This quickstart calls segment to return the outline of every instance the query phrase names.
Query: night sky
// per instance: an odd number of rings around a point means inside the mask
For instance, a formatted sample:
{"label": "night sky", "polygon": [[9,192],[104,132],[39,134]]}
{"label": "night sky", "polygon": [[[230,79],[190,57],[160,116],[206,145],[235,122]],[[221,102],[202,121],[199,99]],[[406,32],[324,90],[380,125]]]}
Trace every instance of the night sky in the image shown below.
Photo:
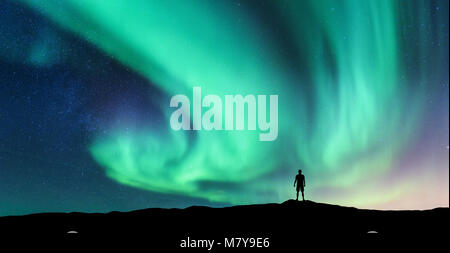
{"label": "night sky", "polygon": [[[279,202],[295,197],[294,178],[298,168],[306,175],[306,198],[319,202],[379,209],[425,209],[449,205],[449,1],[364,0],[258,1],[55,0],[45,1],[1,1],[0,13],[0,215],[15,215],[42,212],[95,212],[122,211],[153,207],[186,207],[192,205],[222,206],[236,204]],[[170,98],[177,93],[192,96],[193,86],[201,86],[203,94],[279,95],[279,127],[277,141],[260,143],[257,131],[173,131],[168,121],[174,109],[169,107]]]}

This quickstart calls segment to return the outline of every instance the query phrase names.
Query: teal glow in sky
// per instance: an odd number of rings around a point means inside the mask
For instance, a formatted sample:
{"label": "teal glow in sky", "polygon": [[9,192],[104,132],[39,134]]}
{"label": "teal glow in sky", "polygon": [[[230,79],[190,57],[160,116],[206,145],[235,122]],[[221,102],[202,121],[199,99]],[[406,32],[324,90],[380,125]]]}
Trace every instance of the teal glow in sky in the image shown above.
{"label": "teal glow in sky", "polygon": [[[157,108],[165,117],[164,121],[136,125],[135,118],[119,115],[120,120],[110,125],[108,134],[97,133],[86,147],[107,176],[121,184],[151,191],[203,198],[211,201],[235,204],[278,202],[294,197],[293,181],[297,170],[301,168],[306,176],[306,198],[316,201],[370,208],[393,209],[417,209],[448,205],[448,6],[439,10],[436,4],[425,1],[358,0],[264,1],[258,3],[196,0],[192,1],[67,0],[63,1],[25,1],[25,3],[70,33],[74,33],[145,78],[166,96],[158,100]],[[278,125],[278,139],[273,142],[259,142],[258,131],[173,131],[168,122],[173,109],[169,107],[170,97],[176,94],[191,95],[193,86],[201,86],[202,93],[223,96],[230,94],[279,94]],[[35,61],[46,62],[42,55],[34,54]],[[431,99],[442,105],[438,109],[429,104]],[[446,95],[439,92],[447,89]]]}

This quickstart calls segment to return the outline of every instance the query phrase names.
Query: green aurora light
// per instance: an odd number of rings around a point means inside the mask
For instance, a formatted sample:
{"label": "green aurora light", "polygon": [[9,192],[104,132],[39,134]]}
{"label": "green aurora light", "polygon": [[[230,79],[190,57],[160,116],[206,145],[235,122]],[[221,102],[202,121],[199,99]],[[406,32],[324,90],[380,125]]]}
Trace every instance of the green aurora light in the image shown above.
{"label": "green aurora light", "polygon": [[[424,92],[425,86],[416,85],[413,92],[408,92],[411,88],[402,77],[411,75],[405,67],[404,52],[412,50],[399,35],[402,22],[413,14],[412,6],[400,6],[400,1],[376,0],[350,0],[272,1],[273,13],[282,13],[284,28],[290,37],[287,42],[266,31],[264,22],[226,1],[216,2],[199,0],[189,1],[70,0],[64,1],[31,1],[24,1],[66,29],[79,35],[147,78],[168,96],[160,105],[160,109],[166,116],[167,127],[141,126],[132,128],[126,123],[113,126],[114,134],[96,137],[88,148],[96,161],[105,168],[107,176],[123,184],[158,192],[178,194],[237,204],[284,200],[294,195],[294,191],[291,185],[297,169],[301,166],[307,177],[307,196],[319,200],[359,206],[375,206],[397,199],[410,198],[410,192],[417,182],[408,178],[394,185],[385,186],[384,179],[396,166],[406,147],[411,144],[423,116]],[[170,96],[177,94],[190,94],[193,86],[201,86],[204,93],[222,96],[228,94],[279,94],[279,138],[273,142],[258,142],[258,131],[221,131],[175,132],[170,129],[169,118],[173,108],[169,107]],[[413,76],[417,83],[425,82],[431,70],[422,65],[420,71]],[[282,42],[290,45],[289,55],[278,47]],[[429,23],[429,17],[425,13],[418,18],[418,22]],[[419,57],[427,57],[428,51],[422,48]],[[337,194],[323,194],[324,189],[330,189]],[[422,41],[427,38],[420,34]]]}

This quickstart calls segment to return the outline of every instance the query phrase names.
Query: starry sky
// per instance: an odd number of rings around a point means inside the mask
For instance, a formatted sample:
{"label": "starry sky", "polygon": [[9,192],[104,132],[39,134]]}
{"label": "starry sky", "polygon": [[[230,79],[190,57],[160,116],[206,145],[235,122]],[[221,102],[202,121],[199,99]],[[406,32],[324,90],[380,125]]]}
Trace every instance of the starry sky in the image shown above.
{"label": "starry sky", "polygon": [[[425,209],[449,205],[449,1],[387,0],[284,0],[238,1],[86,0],[12,1],[0,2],[0,215],[16,215],[40,212],[93,212],[124,211],[151,207],[180,208],[192,205],[222,206],[283,201],[295,197],[294,178],[298,169],[302,169],[306,177],[306,198],[316,201],[365,208],[388,209]],[[259,131],[172,131],[169,120],[174,109],[169,107],[170,98],[178,93],[191,97],[193,86],[201,86],[203,94],[279,95],[278,120],[278,138],[272,142],[259,142]]]}

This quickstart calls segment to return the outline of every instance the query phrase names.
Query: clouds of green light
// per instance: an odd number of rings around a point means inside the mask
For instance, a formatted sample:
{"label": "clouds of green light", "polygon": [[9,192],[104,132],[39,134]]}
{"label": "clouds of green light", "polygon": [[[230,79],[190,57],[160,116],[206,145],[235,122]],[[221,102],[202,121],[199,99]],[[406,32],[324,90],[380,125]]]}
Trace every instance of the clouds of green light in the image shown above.
{"label": "clouds of green light", "polygon": [[[398,39],[398,2],[378,0],[318,1],[274,1],[274,13],[281,12],[296,53],[288,56],[278,51],[279,41],[264,32],[265,27],[244,10],[224,1],[134,1],[69,0],[65,1],[26,1],[66,29],[73,31],[146,77],[170,96],[177,94],[191,94],[193,86],[201,86],[204,93],[222,96],[226,94],[279,94],[279,139],[271,143],[258,142],[257,132],[198,131],[193,142],[186,132],[173,132],[168,124],[164,133],[145,126],[138,130],[127,132],[119,126],[112,135],[97,137],[89,148],[94,159],[105,168],[107,176],[121,183],[154,191],[179,194],[235,203],[242,203],[283,200],[292,196],[290,184],[299,165],[306,170],[308,181],[308,189],[316,198],[355,204],[365,203],[370,196],[377,201],[389,200],[391,196],[382,196],[363,187],[368,181],[375,182],[394,166],[396,160],[413,133],[420,115],[421,97],[416,97],[408,103],[400,77],[404,72],[402,63],[398,58],[403,46]],[[346,195],[328,199],[320,194],[322,187],[361,190],[361,194]],[[159,108],[167,115],[167,124],[171,112],[168,101]],[[298,67],[285,68],[293,62],[302,62],[303,70]],[[293,173],[278,173],[285,168]],[[406,109],[413,112],[405,115]]]}

